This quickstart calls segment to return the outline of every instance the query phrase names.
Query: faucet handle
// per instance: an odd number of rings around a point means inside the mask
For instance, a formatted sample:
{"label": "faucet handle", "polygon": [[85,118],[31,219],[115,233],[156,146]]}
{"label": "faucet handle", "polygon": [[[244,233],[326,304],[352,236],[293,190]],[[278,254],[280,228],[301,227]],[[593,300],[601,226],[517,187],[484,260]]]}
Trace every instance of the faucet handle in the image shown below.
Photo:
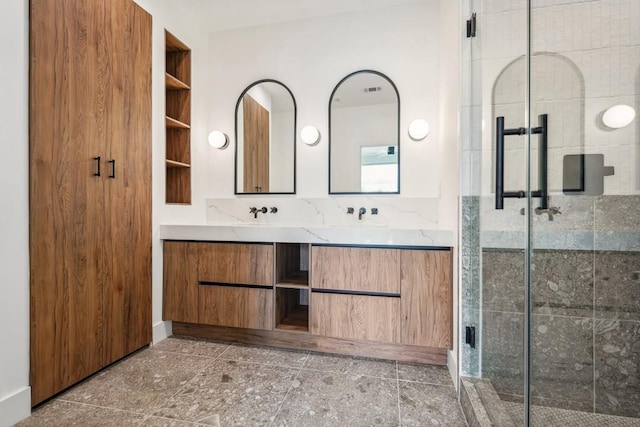
{"label": "faucet handle", "polygon": [[270,209],[270,213],[273,213],[274,214],[278,212],[278,208],[276,207],[271,207]]}
{"label": "faucet handle", "polygon": [[259,211],[264,214],[267,213],[268,210],[267,207],[262,207]]}
{"label": "faucet handle", "polygon": [[250,207],[249,213],[250,212],[252,214],[256,213],[257,211],[257,207]]}
{"label": "faucet handle", "polygon": [[347,214],[354,214],[354,208],[352,207],[347,207]]}

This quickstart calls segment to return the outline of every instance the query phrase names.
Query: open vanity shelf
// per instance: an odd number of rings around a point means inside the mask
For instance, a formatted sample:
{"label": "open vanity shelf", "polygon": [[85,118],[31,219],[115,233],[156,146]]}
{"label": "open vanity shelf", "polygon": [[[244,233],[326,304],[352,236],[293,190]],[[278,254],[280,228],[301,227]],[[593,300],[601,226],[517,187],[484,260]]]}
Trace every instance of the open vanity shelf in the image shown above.
{"label": "open vanity shelf", "polygon": [[276,243],[276,279],[275,290],[276,321],[275,325],[276,329],[305,332],[309,332],[309,264],[310,244],[301,243]]}
{"label": "open vanity shelf", "polygon": [[191,65],[191,49],[169,32],[165,31],[166,53],[166,70],[165,77],[166,101],[166,203],[177,204],[191,204],[191,176],[190,123],[191,107],[190,103]]}

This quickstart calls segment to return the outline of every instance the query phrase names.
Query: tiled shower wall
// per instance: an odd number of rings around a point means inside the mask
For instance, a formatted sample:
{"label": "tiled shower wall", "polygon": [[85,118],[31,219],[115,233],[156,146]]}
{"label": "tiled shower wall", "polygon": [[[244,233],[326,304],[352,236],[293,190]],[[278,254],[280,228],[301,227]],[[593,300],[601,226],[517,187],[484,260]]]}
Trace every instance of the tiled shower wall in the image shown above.
{"label": "tiled shower wall", "polygon": [[[580,245],[564,247],[560,246],[534,250],[532,262],[532,397],[537,404],[634,417],[640,417],[640,217],[640,196],[602,196],[593,198],[590,207],[580,215],[587,219],[584,226],[591,220],[593,235],[591,248]],[[482,272],[481,288],[482,348],[482,376],[491,379],[496,391],[505,399],[522,400],[523,384],[524,265],[524,252],[520,249],[504,249],[496,245],[490,248],[484,247],[480,256]],[[561,234],[579,234],[589,229],[556,232],[559,243],[568,240]],[[534,225],[534,247],[536,232],[545,227],[544,222]],[[620,239],[615,251],[610,249],[617,235]]]}

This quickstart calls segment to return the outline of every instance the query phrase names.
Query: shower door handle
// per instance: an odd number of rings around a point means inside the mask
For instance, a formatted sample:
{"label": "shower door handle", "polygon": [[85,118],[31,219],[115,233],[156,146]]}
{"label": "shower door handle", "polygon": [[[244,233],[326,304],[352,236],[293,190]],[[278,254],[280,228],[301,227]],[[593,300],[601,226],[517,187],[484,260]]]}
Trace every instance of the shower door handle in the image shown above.
{"label": "shower door handle", "polygon": [[525,191],[507,192],[504,191],[504,137],[512,135],[524,135],[526,132],[526,128],[504,129],[504,117],[497,117],[496,122],[496,170],[495,193],[495,209],[500,210],[504,209],[504,198],[522,198],[526,197]]}
{"label": "shower door handle", "polygon": [[[495,200],[495,209],[500,210],[504,209],[504,198],[525,198],[528,194],[524,191],[518,191],[504,192],[504,137],[514,135],[524,135],[528,132],[526,128],[522,128],[504,129],[504,117],[497,117],[496,122],[496,165]],[[547,144],[548,130],[548,118],[547,114],[539,115],[539,126],[530,130],[531,134],[541,134],[538,151],[539,151],[539,159],[538,163],[539,171],[538,177],[540,190],[530,192],[532,197],[541,198],[539,209],[548,209],[548,180],[547,176],[548,170],[548,148]]]}

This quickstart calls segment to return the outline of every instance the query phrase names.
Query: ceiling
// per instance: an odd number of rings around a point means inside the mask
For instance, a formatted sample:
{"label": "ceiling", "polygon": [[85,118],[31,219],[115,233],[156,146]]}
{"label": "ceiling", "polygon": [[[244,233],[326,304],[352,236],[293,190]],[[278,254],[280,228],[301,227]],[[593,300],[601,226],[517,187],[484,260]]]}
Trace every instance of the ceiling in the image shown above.
{"label": "ceiling", "polygon": [[193,13],[195,19],[199,20],[213,31],[218,31],[269,24],[352,12],[410,3],[414,3],[417,0],[173,0],[189,6]]}

